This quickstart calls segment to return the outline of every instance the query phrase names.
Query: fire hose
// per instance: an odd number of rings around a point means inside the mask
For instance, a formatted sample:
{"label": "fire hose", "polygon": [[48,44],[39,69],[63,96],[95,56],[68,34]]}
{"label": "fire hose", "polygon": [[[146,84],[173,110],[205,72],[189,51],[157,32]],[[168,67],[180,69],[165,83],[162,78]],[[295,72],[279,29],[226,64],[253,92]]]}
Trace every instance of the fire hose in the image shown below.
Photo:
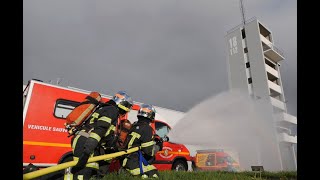
{"label": "fire hose", "polygon": [[[27,180],[32,179],[51,173],[68,168],[69,167],[75,166],[77,164],[78,160],[73,161],[67,162],[46,168],[31,172],[27,173],[23,175],[23,180]],[[87,162],[88,163],[104,160],[109,160],[117,157],[135,152],[139,150],[141,148],[139,147],[135,147],[124,151],[117,152],[115,153],[97,156],[89,158]]]}

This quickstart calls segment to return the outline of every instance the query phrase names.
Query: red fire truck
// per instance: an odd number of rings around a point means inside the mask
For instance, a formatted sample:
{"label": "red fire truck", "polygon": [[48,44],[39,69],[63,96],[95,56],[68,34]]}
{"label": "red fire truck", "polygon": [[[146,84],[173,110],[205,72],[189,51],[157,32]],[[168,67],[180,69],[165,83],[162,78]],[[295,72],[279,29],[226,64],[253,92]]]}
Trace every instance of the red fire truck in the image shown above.
{"label": "red fire truck", "polygon": [[[46,167],[72,160],[72,154],[70,142],[71,138],[68,137],[68,133],[64,126],[65,117],[91,92],[75,88],[54,85],[37,80],[30,80],[24,89],[23,94],[23,165],[24,167],[31,163],[38,167]],[[188,149],[183,144],[179,144],[166,141],[164,143],[163,150],[157,153],[153,164],[160,170],[180,170],[184,171],[191,170],[192,158]],[[160,119],[158,119],[156,114],[156,121],[153,125],[154,130],[160,137],[164,137],[170,131],[171,127],[165,122]],[[128,115],[128,119],[133,123],[136,119],[137,110],[138,110],[141,103],[135,102],[133,109]],[[102,94],[103,101],[106,101],[113,97]]]}
{"label": "red fire truck", "polygon": [[195,163],[197,170],[203,170],[218,171],[216,170],[223,171],[231,171],[235,172],[240,170],[240,168],[238,156],[234,151],[227,151],[223,149],[209,149],[205,150],[197,150],[197,152],[195,158]]}

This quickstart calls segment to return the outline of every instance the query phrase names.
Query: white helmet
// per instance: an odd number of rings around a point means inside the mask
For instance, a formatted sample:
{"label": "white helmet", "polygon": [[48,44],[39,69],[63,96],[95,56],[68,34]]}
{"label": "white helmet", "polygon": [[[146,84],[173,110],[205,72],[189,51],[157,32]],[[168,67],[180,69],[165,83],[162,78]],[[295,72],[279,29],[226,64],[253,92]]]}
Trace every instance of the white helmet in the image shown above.
{"label": "white helmet", "polygon": [[132,109],[133,103],[133,101],[131,97],[124,91],[118,91],[112,99],[117,105],[120,111],[120,114],[123,114],[128,112]]}
{"label": "white helmet", "polygon": [[156,119],[155,118],[155,115],[156,111],[154,107],[152,105],[148,104],[142,104],[140,107],[139,111],[138,112],[137,117],[141,116],[144,117],[148,118],[152,120]]}

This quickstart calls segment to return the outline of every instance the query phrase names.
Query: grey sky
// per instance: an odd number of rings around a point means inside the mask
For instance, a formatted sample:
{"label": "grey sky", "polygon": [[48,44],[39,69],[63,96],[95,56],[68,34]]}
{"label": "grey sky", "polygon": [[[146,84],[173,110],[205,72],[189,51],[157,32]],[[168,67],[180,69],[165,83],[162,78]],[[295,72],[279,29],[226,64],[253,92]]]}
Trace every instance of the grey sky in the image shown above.
{"label": "grey sky", "polygon": [[[46,82],[50,80],[56,82],[58,78],[62,78],[61,84],[77,87],[82,89],[99,91],[104,94],[113,94],[119,90],[126,90],[136,101],[149,103],[154,105],[185,112],[209,96],[215,95],[228,89],[226,58],[226,45],[224,37],[227,31],[241,23],[239,0],[103,0],[99,1],[89,0],[25,0],[23,6],[23,81],[25,85],[32,78],[40,79]],[[285,60],[281,62],[281,73],[289,114],[297,115],[297,0],[270,0],[266,1],[244,0],[247,20],[255,16],[272,31],[276,47],[280,47],[285,53]]]}

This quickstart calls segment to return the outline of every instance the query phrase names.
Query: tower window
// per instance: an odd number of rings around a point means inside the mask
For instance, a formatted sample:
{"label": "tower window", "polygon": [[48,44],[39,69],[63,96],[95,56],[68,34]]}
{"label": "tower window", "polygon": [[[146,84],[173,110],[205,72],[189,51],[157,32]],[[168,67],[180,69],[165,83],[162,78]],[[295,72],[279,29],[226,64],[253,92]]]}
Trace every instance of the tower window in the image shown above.
{"label": "tower window", "polygon": [[248,83],[251,84],[252,82],[252,78],[250,78],[252,77],[248,78]]}
{"label": "tower window", "polygon": [[248,48],[246,48],[248,47],[244,48],[244,53],[248,53]]}
{"label": "tower window", "polygon": [[242,39],[246,38],[245,29],[243,29],[241,30],[242,34]]}
{"label": "tower window", "polygon": [[246,64],[246,68],[249,68],[250,67],[250,63],[248,61]]}

